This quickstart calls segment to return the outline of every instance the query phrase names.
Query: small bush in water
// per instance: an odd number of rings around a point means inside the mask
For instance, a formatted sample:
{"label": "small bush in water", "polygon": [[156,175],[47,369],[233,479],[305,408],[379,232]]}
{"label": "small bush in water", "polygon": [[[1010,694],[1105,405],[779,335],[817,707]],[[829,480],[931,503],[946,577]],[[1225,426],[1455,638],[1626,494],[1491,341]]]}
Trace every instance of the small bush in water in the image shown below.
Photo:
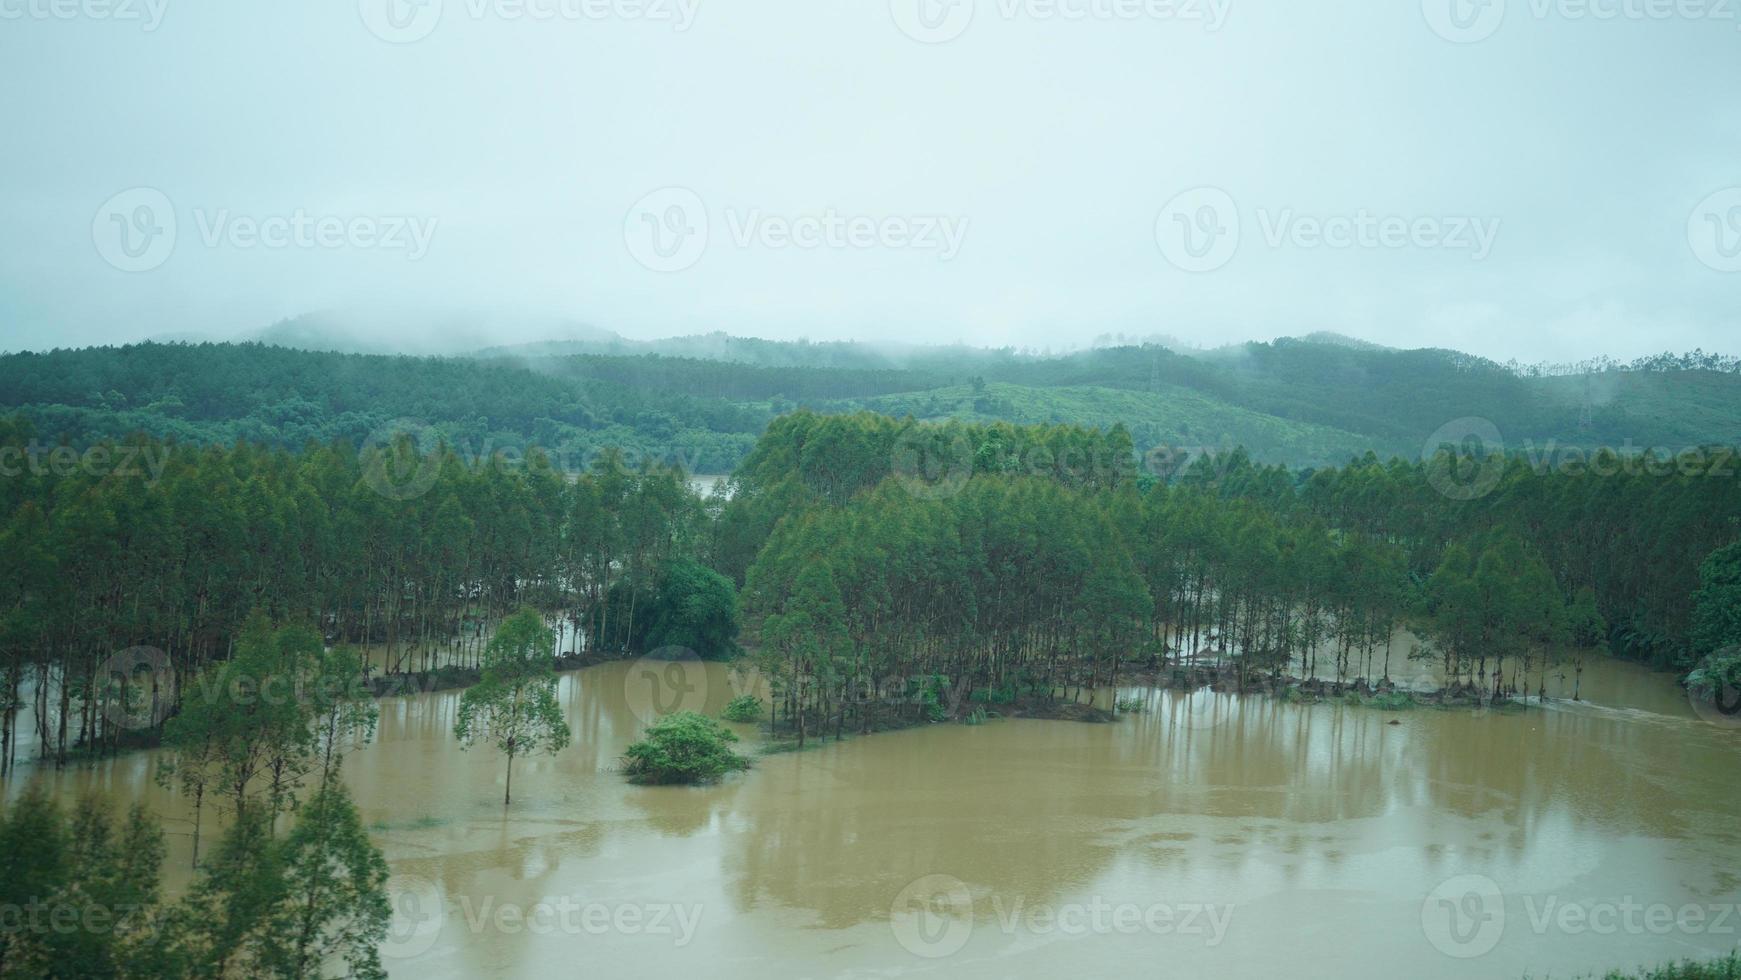
{"label": "small bush in water", "polygon": [[625,772],[635,782],[654,784],[692,784],[712,781],[728,773],[750,768],[750,760],[734,752],[730,746],[738,741],[737,735],[712,719],[693,712],[679,712],[661,719],[646,729],[644,738],[630,746],[624,754]]}
{"label": "small bush in water", "polygon": [[731,699],[724,711],[722,717],[727,721],[744,723],[760,721],[762,713],[762,705],[758,698],[752,695],[742,695]]}
{"label": "small bush in water", "polygon": [[1141,713],[1146,710],[1147,704],[1143,699],[1138,698],[1118,699],[1114,707],[1118,713]]}

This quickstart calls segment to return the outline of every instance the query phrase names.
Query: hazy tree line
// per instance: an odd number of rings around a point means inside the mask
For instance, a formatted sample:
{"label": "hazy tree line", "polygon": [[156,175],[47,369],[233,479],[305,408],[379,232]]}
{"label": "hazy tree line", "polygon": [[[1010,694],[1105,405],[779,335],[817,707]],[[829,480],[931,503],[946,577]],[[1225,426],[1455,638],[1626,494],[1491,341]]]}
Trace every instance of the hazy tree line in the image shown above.
{"label": "hazy tree line", "polygon": [[[729,654],[736,626],[731,584],[703,565],[711,536],[704,504],[676,469],[630,468],[609,453],[578,478],[567,478],[533,455],[521,461],[472,461],[432,447],[421,455],[409,442],[363,455],[345,444],[312,445],[299,454],[249,445],[191,448],[138,438],[108,447],[104,465],[21,473],[0,482],[0,742],[0,760],[15,760],[27,698],[41,751],[60,760],[77,748],[106,752],[141,734],[115,722],[114,703],[180,697],[188,679],[233,655],[242,624],[255,611],[274,622],[306,624],[323,641],[373,645],[373,669],[397,673],[476,667],[493,623],[524,604],[553,616],[569,649],[614,652],[678,642],[714,657]],[[128,669],[155,666],[127,652],[141,646],[161,651],[174,683],[129,689]],[[116,464],[128,447],[165,455],[160,476]],[[28,437],[22,424],[0,422],[0,447],[22,445]]]}
{"label": "hazy tree line", "polygon": [[[1662,667],[1690,668],[1711,646],[1695,638],[1701,563],[1736,538],[1741,501],[1733,474],[1596,459],[1577,474],[1520,459],[1455,461],[1487,473],[1476,495],[1440,464],[1366,458],[1311,473],[1255,464],[1240,450],[1143,473],[1124,429],[941,423],[798,412],[775,420],[739,469],[729,503],[702,501],[674,469],[629,467],[610,454],[573,479],[538,456],[475,460],[447,450],[420,454],[408,442],[362,455],[341,442],[295,452],[252,446],[182,448],[139,438],[106,447],[108,466],[20,474],[0,481],[7,521],[0,533],[0,760],[15,758],[20,717],[34,718],[43,753],[114,749],[137,734],[115,723],[112,703],[181,696],[185,679],[231,656],[243,621],[256,610],[272,622],[308,624],[324,641],[371,644],[374,668],[391,673],[477,668],[492,625],[522,605],[553,616],[564,648],[610,653],[680,644],[714,657],[736,652],[736,583],[745,588],[756,640],[796,699],[832,698],[840,677],[942,675],[959,691],[1111,679],[1125,659],[1234,663],[1242,673],[1374,681],[1395,675],[1394,627],[1406,620],[1430,639],[1445,675],[1486,690],[1528,690],[1564,642],[1600,643]],[[141,645],[161,650],[176,681],[169,691],[130,689],[113,656]],[[162,470],[123,472],[115,463],[128,449],[161,454]],[[0,447],[26,444],[27,427],[6,422]]]}
{"label": "hazy tree line", "polygon": [[1515,361],[1508,361],[1505,367],[1523,377],[1562,377],[1614,372],[1655,372],[1708,371],[1733,374],[1741,372],[1741,356],[1720,354],[1696,349],[1685,353],[1666,352],[1637,358],[1626,362],[1603,356],[1572,363],[1541,362],[1525,365]]}

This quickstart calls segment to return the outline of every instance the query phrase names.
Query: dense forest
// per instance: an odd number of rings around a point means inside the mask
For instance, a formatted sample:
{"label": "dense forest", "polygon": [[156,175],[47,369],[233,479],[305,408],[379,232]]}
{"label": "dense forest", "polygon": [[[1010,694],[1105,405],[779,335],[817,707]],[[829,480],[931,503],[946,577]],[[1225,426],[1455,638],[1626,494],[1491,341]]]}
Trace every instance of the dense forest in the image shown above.
{"label": "dense forest", "polygon": [[[712,534],[704,504],[675,469],[629,466],[607,452],[589,473],[567,478],[538,456],[470,463],[448,450],[420,455],[409,439],[362,454],[343,442],[295,453],[243,443],[230,447],[169,446],[141,437],[102,449],[113,465],[61,474],[50,468],[1,481],[0,591],[0,759],[14,759],[19,736],[14,727],[26,692],[33,698],[42,751],[63,760],[74,749],[111,750],[130,734],[112,706],[159,693],[130,691],[114,657],[135,647],[164,651],[173,678],[185,678],[230,655],[250,614],[308,625],[330,641],[375,645],[380,669],[392,673],[476,666],[493,624],[524,603],[544,609],[580,635],[580,650],[619,650],[675,643],[717,657],[731,654],[737,629],[731,585],[703,564]],[[28,445],[27,424],[0,421],[0,448]]]}
{"label": "dense forest", "polygon": [[1519,370],[1448,350],[1402,351],[1309,338],[1185,353],[1156,345],[1109,347],[1056,356],[956,347],[886,351],[854,344],[807,344],[706,337],[649,344],[543,345],[466,357],[413,357],[318,352],[252,344],[155,344],[0,355],[0,407],[26,416],[44,442],[86,443],[141,432],[186,444],[232,444],[238,439],[294,450],[339,439],[357,445],[405,427],[430,427],[463,454],[538,447],[569,471],[585,470],[605,450],[702,473],[729,473],[745,458],[770,421],[799,407],[834,414],[863,410],[929,420],[1126,427],[1138,453],[1177,448],[1248,451],[1263,462],[1310,466],[1338,465],[1367,452],[1418,459],[1428,438],[1447,423],[1469,418],[1489,420],[1513,451],[1553,445],[1680,448],[1741,440],[1741,379],[1719,358],[1668,355],[1626,366],[1593,363],[1588,371]]}
{"label": "dense forest", "polygon": [[[915,429],[879,416],[800,415],[779,419],[745,464],[721,520],[721,569],[743,579],[746,616],[758,639],[759,663],[783,694],[792,717],[869,725],[880,701],[910,706],[915,684],[997,703],[1031,692],[1115,682],[1122,667],[1213,663],[1276,679],[1328,679],[1369,689],[1386,681],[1409,653],[1432,659],[1446,680],[1488,698],[1538,693],[1547,669],[1605,642],[1616,652],[1680,670],[1741,636],[1733,620],[1741,531],[1741,492],[1731,478],[1675,470],[1664,461],[1598,460],[1587,473],[1533,468],[1524,460],[1443,452],[1424,462],[1361,460],[1307,473],[1256,464],[1244,452],[1198,458],[1166,482],[1126,467],[1126,432],[953,424]],[[1393,634],[1405,622],[1427,642],[1419,651],[1393,649]],[[1454,491],[1483,470],[1496,486],[1480,497]]]}
{"label": "dense forest", "polygon": [[[248,617],[304,625],[329,641],[371,645],[373,668],[389,674],[476,670],[494,624],[522,605],[546,611],[573,652],[604,656],[677,645],[717,658],[738,653],[740,589],[748,643],[801,722],[818,713],[845,725],[843,684],[940,683],[964,696],[999,697],[1111,682],[1133,667],[1233,665],[1241,677],[1323,679],[1370,688],[1395,676],[1394,630],[1409,623],[1450,682],[1491,697],[1531,692],[1569,647],[1607,644],[1618,653],[1682,671],[1739,634],[1733,619],[1741,493],[1714,450],[1700,470],[1646,457],[1597,457],[1580,471],[1447,449],[1423,462],[1365,456],[1340,467],[1305,470],[1257,463],[1243,450],[1178,458],[1161,474],[1142,466],[1125,427],[1017,426],[796,412],[774,420],[720,496],[701,498],[681,471],[604,452],[581,474],[563,473],[540,453],[469,459],[446,445],[312,443],[298,453],[253,443],[199,447],[135,437],[1,481],[0,578],[0,760],[16,757],[20,711],[30,698],[39,751],[58,760],[155,736],[176,705],[156,711],[145,734],[116,723],[114,708],[181,694],[129,689],[117,652],[160,649],[177,680],[229,659]],[[19,417],[0,426],[0,450],[28,451],[31,422]]]}
{"label": "dense forest", "polygon": [[[943,367],[741,365],[650,356],[564,355],[544,364],[310,354],[274,348],[152,346],[4,358],[18,412],[0,423],[0,773],[33,756],[44,766],[161,744],[155,778],[192,807],[194,879],[173,901],[160,896],[163,831],[139,809],[120,821],[89,800],[67,813],[30,791],[0,812],[0,900],[128,912],[106,930],[0,929],[0,974],[34,974],[57,962],[97,975],[311,975],[324,962],[376,977],[389,913],[385,865],[339,775],[346,754],[372,739],[379,695],[463,686],[453,736],[502,755],[504,806],[512,802],[515,760],[570,744],[554,670],[673,649],[753,665],[769,697],[736,699],[727,714],[797,740],[1001,713],[1106,720],[1083,692],[1131,683],[1413,703],[1397,680],[1431,671],[1441,703],[1526,704],[1600,648],[1684,674],[1695,695],[1722,699],[1741,685],[1741,469],[1728,448],[1540,456],[1455,440],[1402,458],[1365,450],[1334,465],[1298,467],[1243,447],[1150,445],[1129,425],[1011,424],[974,409],[917,417],[793,408],[790,392],[844,406],[945,396],[901,391],[921,370],[950,381]],[[1057,361],[1005,357],[963,386],[973,406],[1094,376],[1096,396],[1192,405],[1216,392],[1216,370],[1247,371],[1216,405],[1264,405],[1266,383],[1298,367],[1282,344],[1236,369],[1156,351],[1103,351]],[[682,713],[653,724],[625,755],[624,776],[645,783],[705,781],[749,766],[714,719]],[[1289,415],[1337,413],[1375,433],[1429,423],[1446,406],[1403,408],[1405,389],[1429,390],[1430,374],[1402,375],[1313,408],[1304,380],[1250,434],[1292,440]],[[745,442],[728,481],[704,497],[677,454],[646,447],[710,424]],[[1143,357],[1200,377],[1187,395],[1111,385]],[[1515,426],[1554,401],[1525,398],[1517,374],[1466,363],[1459,369],[1512,405]],[[602,441],[578,459],[537,445],[567,432]],[[1668,370],[1625,376],[1635,397]],[[1585,384],[1550,372],[1530,384]],[[207,813],[219,836],[201,849]]]}

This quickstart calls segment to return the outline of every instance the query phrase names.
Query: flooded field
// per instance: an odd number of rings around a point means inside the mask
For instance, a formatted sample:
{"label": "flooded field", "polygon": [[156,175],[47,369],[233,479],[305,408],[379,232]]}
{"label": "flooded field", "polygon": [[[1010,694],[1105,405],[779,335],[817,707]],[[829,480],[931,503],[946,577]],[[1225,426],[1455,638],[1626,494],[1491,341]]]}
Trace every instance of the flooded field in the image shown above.
{"label": "flooded field", "polygon": [[[1538,977],[1723,953],[1741,936],[1741,732],[1698,716],[1667,675],[1595,658],[1582,677],[1582,703],[1559,700],[1505,712],[1427,709],[1388,712],[1344,704],[1290,704],[1262,697],[1120,689],[1145,707],[1111,725],[1021,720],[936,725],[760,757],[753,771],[701,789],[632,786],[614,768],[645,720],[678,706],[717,713],[746,680],[723,667],[620,662],[563,675],[559,690],[575,740],[561,755],[517,763],[512,808],[502,808],[503,758],[489,751],[461,752],[452,734],[458,691],[383,700],[378,739],[345,763],[345,776],[394,873],[395,931],[385,953],[391,975],[429,980],[485,975],[712,976],[1145,976]],[[10,796],[35,779],[66,800],[91,790],[123,802],[142,797],[167,823],[173,889],[188,877],[191,810],[152,782],[153,752],[60,771],[27,768],[3,787]],[[759,746],[754,726],[737,725],[750,754]]]}

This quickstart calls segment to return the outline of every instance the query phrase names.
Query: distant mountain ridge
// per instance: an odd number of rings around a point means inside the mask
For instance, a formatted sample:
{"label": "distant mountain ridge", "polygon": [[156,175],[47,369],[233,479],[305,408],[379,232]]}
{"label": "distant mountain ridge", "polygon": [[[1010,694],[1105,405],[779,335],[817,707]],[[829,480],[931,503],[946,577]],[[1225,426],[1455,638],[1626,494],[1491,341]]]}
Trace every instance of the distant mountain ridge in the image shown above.
{"label": "distant mountain ridge", "polygon": [[[925,418],[1127,427],[1137,448],[1245,446],[1259,460],[1302,466],[1333,464],[1367,452],[1413,459],[1439,434],[1489,422],[1510,449],[1547,445],[1682,448],[1741,441],[1741,374],[1727,367],[1735,360],[1694,351],[1576,374],[1525,370],[1456,351],[1394,349],[1332,336],[1180,352],[1161,345],[1102,347],[1053,356],[1011,349],[791,342],[710,334],[645,342],[570,323],[565,338],[445,356],[410,356],[311,350],[264,343],[145,344],[0,356],[0,410],[22,413],[43,436],[82,441],[140,430],[193,442],[255,441],[290,446],[335,439],[359,442],[393,420],[414,418],[473,446],[541,446],[584,456],[611,445],[709,473],[730,470],[774,416],[802,407],[827,412],[867,410]],[[280,340],[327,343],[327,322],[305,319],[270,330]]]}

